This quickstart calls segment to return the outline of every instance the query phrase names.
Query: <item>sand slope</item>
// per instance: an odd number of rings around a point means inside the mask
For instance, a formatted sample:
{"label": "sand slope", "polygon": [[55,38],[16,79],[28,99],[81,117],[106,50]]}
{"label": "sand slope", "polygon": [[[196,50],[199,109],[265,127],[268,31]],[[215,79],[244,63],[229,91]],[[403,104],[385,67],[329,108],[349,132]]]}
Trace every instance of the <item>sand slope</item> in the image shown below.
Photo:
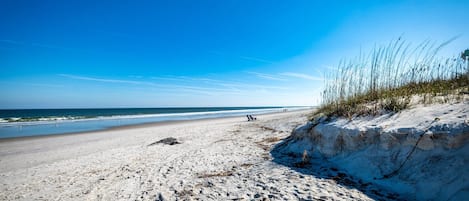
{"label": "sand slope", "polygon": [[330,163],[344,173],[374,184],[399,193],[405,200],[466,200],[469,196],[469,171],[467,167],[469,163],[469,102],[451,104],[417,105],[396,114],[387,113],[380,116],[357,117],[352,119],[336,118],[325,120],[325,118],[307,124],[296,129],[290,137],[275,147],[274,152],[279,160],[286,155],[301,155],[305,150],[316,159]]}

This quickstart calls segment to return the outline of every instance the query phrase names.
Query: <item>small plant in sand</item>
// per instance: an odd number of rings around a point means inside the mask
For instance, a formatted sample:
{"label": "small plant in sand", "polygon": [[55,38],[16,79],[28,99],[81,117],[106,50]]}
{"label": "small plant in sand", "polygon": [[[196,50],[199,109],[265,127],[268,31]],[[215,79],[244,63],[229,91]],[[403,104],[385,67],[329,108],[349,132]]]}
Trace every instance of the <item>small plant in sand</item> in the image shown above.
{"label": "small plant in sand", "polygon": [[307,150],[306,149],[303,151],[302,158],[302,163],[307,164],[310,162],[310,158],[309,158]]}
{"label": "small plant in sand", "polygon": [[413,49],[411,44],[399,38],[385,46],[378,46],[368,55],[360,55],[356,58],[349,61],[342,61],[337,68],[325,75],[324,91],[322,93],[322,104],[313,116],[320,114],[331,116],[339,116],[351,118],[358,115],[376,115],[383,111],[398,112],[408,107],[416,96],[420,97],[419,102],[426,104],[436,102],[439,97],[445,97],[442,102],[457,101],[464,99],[465,94],[469,93],[469,50],[464,51],[459,55],[453,58],[437,58],[437,53],[453,39],[438,45],[429,41],[425,41]]}
{"label": "small plant in sand", "polygon": [[305,149],[303,152],[302,156],[302,160],[294,165],[297,167],[302,168],[309,164],[310,162],[310,158],[308,154],[308,151]]}

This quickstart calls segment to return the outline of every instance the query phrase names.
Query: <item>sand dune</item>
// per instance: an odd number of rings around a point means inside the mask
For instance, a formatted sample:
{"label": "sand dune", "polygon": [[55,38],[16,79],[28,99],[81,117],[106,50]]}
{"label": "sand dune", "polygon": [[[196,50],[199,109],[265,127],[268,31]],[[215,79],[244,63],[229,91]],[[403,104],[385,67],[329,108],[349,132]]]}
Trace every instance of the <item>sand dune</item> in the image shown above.
{"label": "sand dune", "polygon": [[[352,119],[341,118],[317,119],[297,128],[290,137],[275,147],[273,151],[273,156],[287,165],[294,159],[288,159],[286,155],[295,155],[300,156],[306,150],[309,154],[312,161],[322,160],[332,163],[339,169],[365,182],[370,182],[396,192],[405,200],[466,200],[469,196],[468,187],[469,170],[467,166],[469,159],[469,126],[468,121],[469,111],[468,102],[463,103],[455,103],[424,105],[415,105],[396,114],[388,113],[376,116],[356,117]],[[317,171],[311,170],[312,174],[321,175]]]}

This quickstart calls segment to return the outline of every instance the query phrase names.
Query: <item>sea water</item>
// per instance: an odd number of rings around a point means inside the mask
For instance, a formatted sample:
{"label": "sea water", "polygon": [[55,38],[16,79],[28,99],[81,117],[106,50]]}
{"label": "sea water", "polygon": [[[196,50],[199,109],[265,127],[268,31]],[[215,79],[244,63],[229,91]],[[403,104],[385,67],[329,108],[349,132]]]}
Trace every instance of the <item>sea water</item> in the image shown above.
{"label": "sea water", "polygon": [[6,138],[47,135],[61,134],[101,130],[114,127],[166,121],[191,120],[199,119],[225,117],[242,116],[249,114],[260,114],[292,110],[305,109],[305,107],[208,107],[204,108],[201,107],[197,108],[120,108],[98,109],[31,109],[9,110],[0,110],[0,138]]}

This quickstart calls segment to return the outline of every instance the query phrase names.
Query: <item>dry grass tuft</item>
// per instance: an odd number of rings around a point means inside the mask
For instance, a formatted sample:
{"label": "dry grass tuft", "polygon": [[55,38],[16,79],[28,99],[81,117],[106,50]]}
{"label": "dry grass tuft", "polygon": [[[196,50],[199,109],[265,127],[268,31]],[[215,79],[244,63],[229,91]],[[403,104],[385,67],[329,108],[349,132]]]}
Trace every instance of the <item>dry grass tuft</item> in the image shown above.
{"label": "dry grass tuft", "polygon": [[269,151],[271,147],[270,148],[270,144],[277,142],[283,139],[279,137],[267,137],[260,141],[254,143],[259,146],[257,147],[259,147],[265,151]]}
{"label": "dry grass tuft", "polygon": [[438,45],[429,41],[426,41],[411,49],[411,45],[400,38],[384,46],[375,47],[369,55],[360,55],[355,59],[341,62],[337,68],[325,75],[325,89],[322,93],[322,104],[312,117],[322,114],[329,116],[339,116],[351,118],[358,115],[374,115],[387,111],[398,112],[408,107],[413,96],[417,95],[423,97],[421,103],[429,104],[440,100],[435,97],[446,96],[443,101],[448,102],[461,100],[463,96],[469,92],[469,55],[449,59],[437,58],[437,53],[453,39]]}
{"label": "dry grass tuft", "polygon": [[256,142],[256,145],[265,151],[269,151],[270,150],[270,146],[268,145],[263,144],[261,140],[260,142]]}
{"label": "dry grass tuft", "polygon": [[218,140],[212,143],[217,143],[230,141],[234,141],[236,139],[222,139]]}
{"label": "dry grass tuft", "polygon": [[199,175],[198,174],[198,178],[204,178],[217,177],[221,177],[232,176],[234,172],[232,171],[222,171],[224,172],[211,173],[207,173]]}
{"label": "dry grass tuft", "polygon": [[240,166],[244,168],[248,168],[254,165],[250,163],[245,163],[240,165]]}
{"label": "dry grass tuft", "polygon": [[265,126],[260,126],[261,129],[270,131],[275,132],[279,132],[279,131],[273,128]]}
{"label": "dry grass tuft", "polygon": [[268,137],[264,139],[263,138],[262,142],[271,143],[277,142],[283,139],[284,138],[276,137]]}

